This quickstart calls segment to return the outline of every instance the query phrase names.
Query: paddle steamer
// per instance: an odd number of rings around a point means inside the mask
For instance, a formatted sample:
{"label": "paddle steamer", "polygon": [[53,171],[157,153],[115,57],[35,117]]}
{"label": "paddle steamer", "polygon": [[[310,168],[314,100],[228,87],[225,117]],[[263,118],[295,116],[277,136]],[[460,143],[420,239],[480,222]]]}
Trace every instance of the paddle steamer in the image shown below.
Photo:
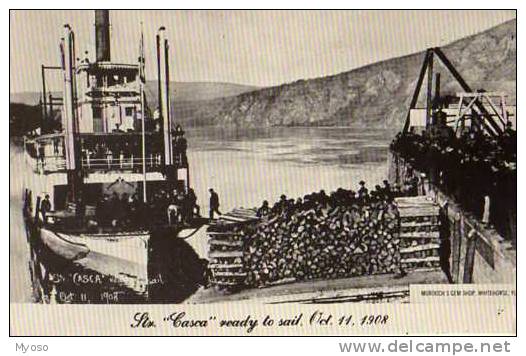
{"label": "paddle steamer", "polygon": [[[41,130],[25,137],[24,142],[26,156],[36,173],[33,184],[24,190],[24,214],[29,237],[36,240],[58,257],[72,262],[93,261],[88,268],[112,277],[138,293],[147,293],[149,281],[157,276],[149,276],[148,269],[152,230],[166,225],[175,239],[187,229],[198,229],[205,221],[193,213],[182,221],[174,214],[168,218],[166,207],[174,196],[187,196],[190,192],[189,171],[184,134],[180,126],[176,127],[170,111],[169,86],[169,48],[164,26],[160,28],[156,36],[158,81],[158,109],[150,110],[145,95],[145,74],[144,41],[141,35],[138,63],[115,63],[110,56],[110,23],[108,10],[95,10],[95,31],[96,59],[90,62],[87,52],[82,60],[76,57],[75,36],[71,27],[65,24],[60,45],[61,66],[42,66],[43,94]],[[46,76],[51,71],[59,72],[63,83],[62,97],[58,98],[50,91],[46,91]]]}

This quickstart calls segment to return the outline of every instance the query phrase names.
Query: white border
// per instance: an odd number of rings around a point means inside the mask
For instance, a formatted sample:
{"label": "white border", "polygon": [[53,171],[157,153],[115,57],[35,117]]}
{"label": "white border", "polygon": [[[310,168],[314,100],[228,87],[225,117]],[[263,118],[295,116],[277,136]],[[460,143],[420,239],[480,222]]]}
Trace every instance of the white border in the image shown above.
{"label": "white border", "polygon": [[[96,353],[126,355],[144,355],[157,354],[184,355],[204,354],[213,355],[221,354],[234,355],[269,355],[304,354],[321,355],[338,353],[338,342],[352,340],[343,338],[211,338],[204,340],[193,338],[127,338],[123,339],[107,338],[61,338],[45,339],[41,338],[7,339],[8,332],[8,293],[5,289],[1,295],[2,331],[3,340],[1,348],[8,354],[15,354],[15,343],[22,341],[26,343],[45,343],[50,345],[53,355],[88,355],[92,356]],[[7,12],[9,8],[77,8],[120,8],[146,6],[150,8],[162,8],[169,6],[184,8],[245,8],[249,6],[255,8],[340,8],[350,6],[351,2],[325,0],[321,1],[306,0],[293,2],[280,0],[252,1],[236,1],[220,3],[213,1],[171,2],[152,0],[145,2],[112,2],[96,0],[91,2],[53,1],[15,1],[3,2],[6,11],[3,12],[5,24],[2,29],[2,48],[8,48],[9,34]],[[520,8],[517,14],[521,14],[524,2],[502,0],[497,2],[459,1],[443,0],[439,2],[406,1],[402,2],[378,1],[369,0],[355,4],[375,8],[452,8],[456,9],[471,8],[493,8],[497,6],[504,9]],[[9,93],[9,70],[7,52],[1,58],[5,81],[2,87],[3,107],[0,124],[6,140],[0,147],[0,163],[4,173],[0,175],[1,183],[5,190],[4,197],[9,197],[7,168],[9,165],[7,136],[9,131],[7,98]],[[8,266],[8,239],[9,211],[5,201],[0,207],[3,231],[2,285],[7,286]],[[525,31],[525,23],[519,21],[517,37],[521,40],[518,50],[518,63],[524,63],[522,39],[526,38]],[[523,289],[519,280],[518,306],[519,336],[526,308],[521,300]],[[524,71],[518,70],[518,82],[517,103],[526,103],[523,96]],[[521,336],[516,340],[511,340],[514,353],[520,351],[525,344]],[[520,215],[524,206],[524,189],[519,183],[518,198]],[[522,226],[519,218],[519,256],[524,255],[521,246],[525,245],[521,238]],[[526,143],[521,140],[522,128],[519,132],[519,150],[522,156]],[[367,338],[360,341],[380,341],[388,342],[388,338]],[[455,341],[481,341],[468,338],[455,338]],[[519,169],[518,181],[522,183],[523,170]],[[487,341],[504,341],[504,338],[492,338]],[[420,338],[419,341],[432,340],[432,338]],[[453,340],[443,337],[440,341]],[[519,276],[525,276],[522,270]]]}

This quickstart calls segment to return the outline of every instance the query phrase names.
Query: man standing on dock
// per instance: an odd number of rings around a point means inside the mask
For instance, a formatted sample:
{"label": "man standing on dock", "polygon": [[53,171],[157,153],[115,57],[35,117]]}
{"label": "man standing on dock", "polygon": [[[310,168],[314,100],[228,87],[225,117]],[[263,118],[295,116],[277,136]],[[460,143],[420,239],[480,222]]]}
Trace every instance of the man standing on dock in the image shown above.
{"label": "man standing on dock", "polygon": [[47,193],[45,196],[45,199],[41,202],[40,209],[42,217],[44,224],[46,224],[48,219],[47,213],[51,212],[52,208],[50,200],[50,197]]}
{"label": "man standing on dock", "polygon": [[209,189],[210,195],[209,215],[210,220],[214,220],[214,213],[215,211],[218,215],[222,215],[220,211],[219,210],[219,198],[217,193],[211,188]]}

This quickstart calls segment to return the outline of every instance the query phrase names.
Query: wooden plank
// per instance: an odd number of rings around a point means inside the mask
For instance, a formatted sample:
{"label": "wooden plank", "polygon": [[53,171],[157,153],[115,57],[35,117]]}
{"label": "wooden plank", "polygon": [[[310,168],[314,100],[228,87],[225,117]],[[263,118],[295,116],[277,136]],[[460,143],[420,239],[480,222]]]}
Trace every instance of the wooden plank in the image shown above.
{"label": "wooden plank", "polygon": [[495,269],[495,254],[494,247],[489,240],[486,239],[481,235],[477,237],[476,248],[476,250],[479,254],[489,266],[493,269]]}
{"label": "wooden plank", "polygon": [[440,237],[440,232],[438,231],[417,231],[415,232],[401,232],[400,234],[400,238],[407,239],[439,239]]}
{"label": "wooden plank", "polygon": [[208,236],[209,241],[210,240],[221,241],[233,241],[237,238],[238,239],[240,239],[240,237],[235,237],[235,235],[221,235],[217,236]]}
{"label": "wooden plank", "polygon": [[244,216],[255,219],[258,219],[257,212],[252,210],[240,209],[234,209],[231,213]]}
{"label": "wooden plank", "polygon": [[419,199],[415,200],[415,199],[402,198],[396,200],[395,203],[398,207],[422,206],[437,206],[437,203],[431,200],[423,199]]}
{"label": "wooden plank", "polygon": [[399,213],[399,217],[403,220],[405,220],[409,218],[426,218],[426,217],[430,218],[430,220],[434,218],[434,219],[438,218],[439,214],[438,210],[437,212],[425,211],[421,210],[417,211],[404,211],[400,210]]}
{"label": "wooden plank", "polygon": [[209,252],[208,256],[211,258],[230,258],[243,257],[243,252],[239,251],[212,251],[214,252]]}
{"label": "wooden plank", "polygon": [[415,218],[419,218],[419,219],[427,217],[431,219],[436,219],[440,214],[440,208],[436,207],[413,207],[409,208],[398,208],[398,214],[401,219],[405,220]]}
{"label": "wooden plank", "polygon": [[219,271],[214,271],[213,274],[214,277],[246,277],[247,273],[245,272],[237,272]]}
{"label": "wooden plank", "polygon": [[237,215],[249,217],[253,217],[256,215],[253,213],[249,213],[242,211],[237,210],[234,210],[230,211],[223,215]]}
{"label": "wooden plank", "polygon": [[238,247],[242,247],[243,245],[242,241],[231,241],[219,240],[211,239],[207,242],[211,245],[226,246]]}
{"label": "wooden plank", "polygon": [[455,283],[459,283],[459,270],[461,250],[462,241],[461,232],[461,219],[460,214],[457,214],[454,219],[452,228],[453,230],[451,245],[452,243],[451,252],[451,270],[452,278]]}
{"label": "wooden plank", "polygon": [[221,216],[218,220],[211,222],[210,227],[217,230],[227,232],[227,231],[231,231],[238,226],[239,226],[240,223],[236,221],[235,222],[230,220],[224,219]]}
{"label": "wooden plank", "polygon": [[472,229],[467,235],[467,239],[465,262],[463,278],[463,283],[473,283],[473,272],[475,256],[476,244],[477,239],[476,236],[476,230]]}
{"label": "wooden plank", "polygon": [[209,238],[220,238],[236,236],[244,236],[241,233],[232,231],[207,231],[206,234],[207,234]]}
{"label": "wooden plank", "polygon": [[232,211],[228,212],[229,214],[231,213],[248,216],[255,217],[256,217],[256,212],[254,211],[242,209],[233,209]]}
{"label": "wooden plank", "polygon": [[428,250],[435,249],[439,249],[441,245],[433,243],[429,243],[427,244],[426,244],[414,246],[404,248],[400,248],[400,253],[410,253]]}
{"label": "wooden plank", "polygon": [[408,208],[398,209],[400,217],[402,218],[407,217],[425,217],[427,216],[434,217],[438,216],[440,212],[440,208],[436,206],[428,207],[424,207],[421,206],[417,207],[412,207]]}
{"label": "wooden plank", "polygon": [[[231,232],[219,232],[211,231],[207,231],[207,235],[215,235],[213,236],[218,235],[218,236],[222,235],[226,235],[230,236],[237,235]],[[238,235],[240,234],[236,234]]]}
{"label": "wooden plank", "polygon": [[228,213],[227,218],[233,218],[242,220],[242,222],[247,222],[256,221],[256,218],[252,217],[253,216],[248,216],[240,214],[232,213]]}
{"label": "wooden plank", "polygon": [[244,266],[243,264],[239,263],[219,264],[221,263],[210,263],[209,265],[208,263],[208,267],[212,269],[234,269],[243,268]]}
{"label": "wooden plank", "polygon": [[221,220],[226,220],[236,222],[247,222],[247,219],[235,217],[230,215],[225,214],[220,217]]}
{"label": "wooden plank", "polygon": [[248,212],[253,212],[251,213],[256,214],[258,210],[258,208],[237,208],[233,209],[236,210]]}
{"label": "wooden plank", "polygon": [[438,262],[440,261],[440,257],[438,256],[428,256],[430,257],[420,258],[411,258],[403,259],[402,258],[401,263],[412,263],[431,262]]}
{"label": "wooden plank", "polygon": [[236,286],[240,285],[241,282],[237,281],[237,282],[224,281],[218,280],[211,280],[212,284],[218,285],[231,286]]}
{"label": "wooden plank", "polygon": [[438,204],[434,203],[401,203],[403,204],[396,203],[396,205],[399,210],[408,209],[413,209],[422,207],[423,208],[439,208]]}
{"label": "wooden plank", "polygon": [[421,204],[437,204],[432,200],[434,199],[430,199],[426,196],[416,196],[414,197],[399,197],[394,199],[396,204],[398,205]]}
{"label": "wooden plank", "polygon": [[438,229],[438,224],[429,222],[407,222],[401,221],[400,225],[402,228],[406,228],[425,227],[437,227]]}

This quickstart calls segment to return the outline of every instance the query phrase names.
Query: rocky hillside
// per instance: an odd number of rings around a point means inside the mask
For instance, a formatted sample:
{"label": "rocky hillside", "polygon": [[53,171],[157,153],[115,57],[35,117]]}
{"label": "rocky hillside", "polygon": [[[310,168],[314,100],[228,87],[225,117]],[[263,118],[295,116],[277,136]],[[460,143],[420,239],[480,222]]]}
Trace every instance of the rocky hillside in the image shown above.
{"label": "rocky hillside", "polygon": [[[390,127],[398,130],[402,125],[424,56],[424,52],[391,59],[332,76],[308,80],[300,80],[292,83],[245,93],[235,96],[191,103],[172,101],[177,119],[187,125],[208,125],[250,127],[257,126],[290,126],[297,125],[320,126],[363,126]],[[489,91],[506,91],[509,95],[509,104],[516,104],[516,19],[483,32],[457,41],[442,48],[446,55],[472,88],[476,89],[483,88]],[[442,71],[442,90],[444,94],[457,92],[461,89]],[[443,69],[439,65],[435,65],[435,71]]]}
{"label": "rocky hillside", "polygon": [[[276,126],[353,126],[386,127],[398,130],[402,125],[424,56],[423,52],[387,60],[335,75],[308,80],[302,80],[274,87],[260,88],[229,83],[190,83],[172,82],[171,87],[171,106],[177,121],[186,126],[203,126],[207,125],[247,127]],[[516,19],[483,32],[457,41],[442,48],[446,55],[464,78],[473,89],[483,88],[489,91],[503,91],[509,94],[508,102],[514,105],[516,101]],[[10,101],[34,105],[38,103],[39,93],[16,93],[10,95]],[[157,107],[157,81],[148,81],[146,88],[148,102],[151,108]],[[442,93],[453,94],[461,89],[442,71]],[[435,65],[435,71],[441,69],[439,65]]]}
{"label": "rocky hillside", "polygon": [[[235,96],[247,92],[256,90],[261,88],[233,83],[207,82],[171,82],[172,101],[176,103],[184,102],[205,101],[231,96]],[[41,94],[40,92],[18,92],[16,93],[10,93],[10,102],[15,103],[19,103],[29,105],[37,105]],[[146,83],[146,91],[147,96],[156,102],[157,88],[157,80],[151,80]],[[54,91],[52,95],[59,98],[63,93]]]}
{"label": "rocky hillside", "polygon": [[[171,92],[171,100],[176,103],[197,101],[210,100],[226,97],[239,95],[243,93],[261,89],[258,87],[232,83],[210,82],[171,82],[170,90]],[[145,91],[149,98],[155,101],[155,98],[157,94],[157,80],[147,82]]]}

